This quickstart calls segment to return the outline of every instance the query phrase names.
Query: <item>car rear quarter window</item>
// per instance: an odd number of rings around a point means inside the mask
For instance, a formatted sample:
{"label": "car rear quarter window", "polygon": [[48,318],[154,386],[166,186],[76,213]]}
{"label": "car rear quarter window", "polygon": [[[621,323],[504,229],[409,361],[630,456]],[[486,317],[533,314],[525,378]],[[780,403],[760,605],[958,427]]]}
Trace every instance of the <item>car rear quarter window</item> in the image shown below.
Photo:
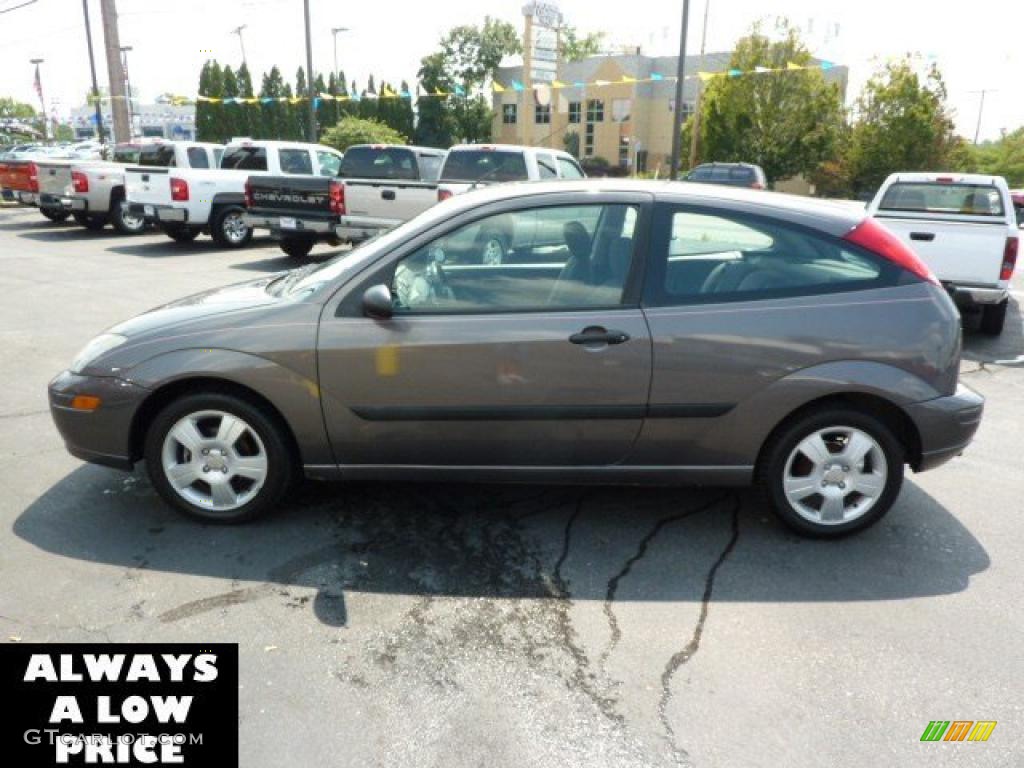
{"label": "car rear quarter window", "polygon": [[563,179],[580,179],[585,177],[584,173],[577,163],[570,159],[563,157],[558,157],[558,164],[561,176]]}
{"label": "car rear quarter window", "polygon": [[425,181],[433,182],[439,179],[442,164],[443,156],[432,154],[422,154],[418,157],[421,178]]}
{"label": "car rear quarter window", "polygon": [[524,153],[518,151],[484,150],[458,150],[448,154],[441,176],[442,181],[463,182],[504,182],[525,180],[529,179]]}
{"label": "car rear quarter window", "polygon": [[206,149],[201,147],[190,147],[186,150],[190,168],[209,168],[209,159]]}
{"label": "car rear quarter window", "polygon": [[324,151],[317,151],[317,160],[319,168],[319,176],[332,177],[337,176],[339,171],[342,160],[339,156],[333,153]]}
{"label": "car rear quarter window", "polygon": [[411,150],[393,147],[353,147],[346,151],[340,167],[339,175],[344,178],[361,179],[370,179],[415,181],[419,178],[415,155]]}
{"label": "car rear quarter window", "polygon": [[646,297],[651,304],[660,306],[747,301],[870,289],[896,284],[899,270],[883,259],[839,240],[767,218],[693,210],[664,208],[656,216],[654,258],[649,270]]}
{"label": "car rear quarter window", "polygon": [[886,189],[878,210],[965,216],[1003,216],[1005,212],[1001,195],[996,187],[980,184],[929,182],[896,182]]}
{"label": "car rear quarter window", "polygon": [[238,146],[226,148],[221,160],[221,168],[228,169],[258,171],[268,171],[266,148],[253,146]]}
{"label": "car rear quarter window", "polygon": [[312,175],[313,171],[312,166],[312,160],[309,151],[302,149],[281,149],[279,152],[279,162],[281,172],[285,174],[304,175]]}

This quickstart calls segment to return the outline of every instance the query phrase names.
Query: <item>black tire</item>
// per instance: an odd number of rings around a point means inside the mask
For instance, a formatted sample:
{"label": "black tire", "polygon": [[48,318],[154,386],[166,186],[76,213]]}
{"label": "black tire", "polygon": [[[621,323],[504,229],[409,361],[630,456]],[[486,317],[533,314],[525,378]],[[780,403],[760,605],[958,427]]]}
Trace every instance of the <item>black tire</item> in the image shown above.
{"label": "black tire", "polygon": [[65,210],[49,208],[40,208],[40,212],[44,217],[53,222],[61,222],[69,218],[70,212]]}
{"label": "black tire", "polygon": [[105,228],[108,223],[108,217],[104,215],[88,215],[84,213],[74,213],[73,216],[76,222],[90,231],[100,231]]}
{"label": "black tire", "polygon": [[1004,328],[1008,304],[1008,299],[998,304],[983,306],[980,327],[982,332],[987,335],[996,336],[1000,335]]}
{"label": "black tire", "polygon": [[200,232],[199,228],[176,224],[167,224],[162,227],[164,234],[176,242],[185,243],[194,241]]}
{"label": "black tire", "polygon": [[[144,455],[148,473],[153,485],[164,500],[183,514],[205,522],[232,524],[248,521],[269,510],[279,502],[296,477],[296,463],[285,428],[276,417],[260,407],[241,398],[221,393],[202,393],[179,398],[162,409],[152,421],[146,433]],[[164,470],[164,441],[168,434],[180,420],[192,414],[210,411],[222,412],[243,420],[257,435],[266,453],[267,472],[262,485],[246,503],[229,510],[216,510],[188,500],[173,487]],[[194,482],[198,493],[202,493],[203,474]],[[219,479],[220,475],[213,468],[209,476]]]}
{"label": "black tire", "polygon": [[483,232],[476,241],[476,251],[479,255],[481,264],[492,265],[500,265],[506,263],[510,254],[508,238],[501,232]]}
{"label": "black tire", "polygon": [[[801,535],[818,538],[839,538],[862,530],[879,521],[889,510],[899,494],[903,482],[905,449],[885,422],[860,410],[841,407],[829,407],[803,413],[780,427],[766,444],[757,468],[757,482],[773,510],[786,525]],[[885,460],[885,481],[873,503],[862,513],[843,522],[817,522],[798,511],[786,495],[784,482],[790,459],[802,441],[818,431],[847,428],[859,430],[872,438]],[[837,488],[856,487],[852,472],[850,477],[829,478],[828,492],[838,493]],[[843,499],[844,509],[848,502],[852,511],[863,496],[851,490]],[[817,492],[817,481],[810,473],[808,483],[816,488],[803,501],[810,507]],[[876,454],[874,450],[865,460],[864,469]],[[794,463],[808,460],[801,455],[795,454]],[[835,469],[836,473],[850,468],[846,465]],[[820,505],[824,506],[824,496],[818,496]],[[834,454],[838,464],[841,454]]]}
{"label": "black tire", "polygon": [[295,258],[302,258],[308,256],[314,246],[314,240],[310,238],[295,238],[293,237],[280,240],[280,247],[283,252],[289,256]]}
{"label": "black tire", "polygon": [[112,197],[110,203],[110,220],[115,230],[124,235],[137,235],[142,233],[148,228],[145,219],[141,216],[134,216],[129,213],[128,206],[124,199],[123,193],[119,194],[115,193]]}
{"label": "black tire", "polygon": [[225,205],[214,209],[210,224],[210,233],[213,240],[218,246],[226,248],[240,248],[246,246],[251,241],[253,233],[252,228],[246,227],[244,234],[240,234],[237,228],[237,220],[246,210],[240,205]]}

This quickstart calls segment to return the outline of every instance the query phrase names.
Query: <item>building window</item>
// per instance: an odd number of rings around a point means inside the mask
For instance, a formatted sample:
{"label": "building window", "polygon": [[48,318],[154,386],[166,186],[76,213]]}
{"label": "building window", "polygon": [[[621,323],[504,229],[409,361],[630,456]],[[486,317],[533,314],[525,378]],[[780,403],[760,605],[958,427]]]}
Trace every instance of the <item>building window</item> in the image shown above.
{"label": "building window", "polygon": [[569,102],[568,109],[569,123],[580,123],[582,120],[582,104],[578,101]]}
{"label": "building window", "polygon": [[551,120],[551,108],[550,104],[545,105],[537,104],[535,107],[535,124],[550,124]]}
{"label": "building window", "polygon": [[604,118],[604,100],[592,99],[587,101],[587,123],[603,122]]}
{"label": "building window", "polygon": [[612,120],[618,123],[628,122],[630,120],[631,106],[631,99],[614,99],[612,102]]}
{"label": "building window", "polygon": [[593,123],[588,122],[585,128],[584,155],[586,158],[594,155],[594,137],[595,131]]}
{"label": "building window", "polygon": [[[695,110],[695,103],[693,102],[684,101],[683,105],[682,116],[684,121],[694,114]],[[669,111],[673,113],[675,103],[674,99],[669,99]]]}
{"label": "building window", "polygon": [[636,156],[636,173],[643,173],[647,172],[648,154],[647,150],[641,150],[643,149],[637,151]]}
{"label": "building window", "polygon": [[502,105],[502,118],[503,124],[509,125],[517,123],[517,105],[513,103],[514,104],[506,104]]}
{"label": "building window", "polygon": [[630,165],[630,158],[629,154],[630,146],[630,139],[624,135],[619,138],[618,157],[618,162],[619,166],[625,168]]}

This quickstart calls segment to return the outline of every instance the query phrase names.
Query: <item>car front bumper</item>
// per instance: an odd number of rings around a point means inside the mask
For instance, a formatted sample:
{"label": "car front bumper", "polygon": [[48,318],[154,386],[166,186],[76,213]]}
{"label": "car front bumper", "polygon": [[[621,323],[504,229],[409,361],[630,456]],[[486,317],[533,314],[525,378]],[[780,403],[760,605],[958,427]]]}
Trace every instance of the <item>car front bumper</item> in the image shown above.
{"label": "car front bumper", "polygon": [[[52,418],[70,453],[85,461],[130,471],[137,457],[132,452],[131,435],[133,420],[140,406],[151,391],[118,378],[81,375],[65,370],[52,380],[48,387],[49,401]],[[76,395],[88,395],[100,398],[101,404],[95,411],[85,411],[72,408],[71,404]]]}
{"label": "car front bumper", "polygon": [[958,384],[956,391],[953,395],[917,403],[907,407],[907,412],[918,430],[921,444],[921,452],[911,465],[918,472],[929,470],[941,465],[962,453],[972,440],[980,424],[984,408],[984,397],[962,384]]}

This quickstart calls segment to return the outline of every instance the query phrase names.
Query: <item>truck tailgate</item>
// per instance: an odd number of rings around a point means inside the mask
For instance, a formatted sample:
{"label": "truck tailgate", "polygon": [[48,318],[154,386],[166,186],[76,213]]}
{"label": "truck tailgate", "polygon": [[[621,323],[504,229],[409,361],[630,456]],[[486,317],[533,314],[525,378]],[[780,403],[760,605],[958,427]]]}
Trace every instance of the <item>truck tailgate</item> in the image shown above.
{"label": "truck tailgate", "polygon": [[22,191],[30,191],[31,188],[30,179],[33,164],[29,161],[23,160],[13,160],[0,163],[0,187],[7,189]]}
{"label": "truck tailgate", "polygon": [[39,189],[40,193],[58,196],[66,195],[72,183],[71,169],[72,161],[51,162],[37,163],[38,169]]}
{"label": "truck tailgate", "polygon": [[347,214],[354,216],[361,216],[400,221],[407,221],[437,203],[438,184],[425,182],[349,179],[345,179],[345,205]]}
{"label": "truck tailgate", "polygon": [[332,215],[329,189],[330,179],[325,177],[311,176],[254,175],[249,177],[248,182],[251,203],[250,212],[297,217],[327,217]]}
{"label": "truck tailgate", "polygon": [[941,281],[994,287],[999,281],[1007,235],[1006,225],[1001,222],[971,222],[905,217],[876,214],[876,218],[916,252]]}
{"label": "truck tailgate", "polygon": [[149,205],[167,205],[172,203],[169,178],[170,174],[168,168],[130,167],[125,169],[125,184],[126,198],[129,203]]}

